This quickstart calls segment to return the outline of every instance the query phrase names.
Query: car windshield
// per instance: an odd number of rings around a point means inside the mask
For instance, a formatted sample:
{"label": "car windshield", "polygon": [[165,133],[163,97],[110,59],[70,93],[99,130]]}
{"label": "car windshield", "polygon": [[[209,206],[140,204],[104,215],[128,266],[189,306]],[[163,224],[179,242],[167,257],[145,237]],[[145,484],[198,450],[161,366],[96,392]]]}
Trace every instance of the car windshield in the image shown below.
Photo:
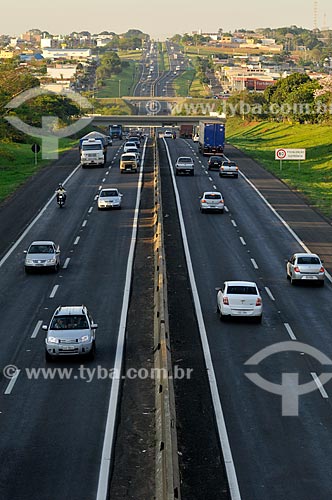
{"label": "car windshield", "polygon": [[82,147],[83,151],[97,150],[101,150],[102,148],[102,144],[100,143],[96,144],[92,144],[84,145]]}
{"label": "car windshield", "polygon": [[103,191],[100,194],[101,197],[114,197],[118,196],[118,194],[116,190],[108,190],[106,191],[107,190]]}
{"label": "car windshield", "polygon": [[53,246],[49,245],[31,245],[28,252],[30,254],[39,254],[37,253],[44,254],[50,254],[54,253],[54,249]]}
{"label": "car windshield", "polygon": [[205,199],[210,199],[212,200],[217,199],[221,199],[221,195],[218,193],[210,193],[205,195]]}
{"label": "car windshield", "polygon": [[306,257],[298,257],[297,262],[299,264],[315,264],[319,265],[320,263],[319,259],[317,257],[307,256],[309,257],[304,256]]}
{"label": "car windshield", "polygon": [[257,292],[256,287],[244,285],[229,285],[227,288],[227,294],[252,295],[257,295]]}
{"label": "car windshield", "polygon": [[80,329],[88,329],[89,327],[86,317],[83,315],[71,315],[67,316],[57,316],[53,318],[50,329],[55,330],[59,329],[63,330]]}

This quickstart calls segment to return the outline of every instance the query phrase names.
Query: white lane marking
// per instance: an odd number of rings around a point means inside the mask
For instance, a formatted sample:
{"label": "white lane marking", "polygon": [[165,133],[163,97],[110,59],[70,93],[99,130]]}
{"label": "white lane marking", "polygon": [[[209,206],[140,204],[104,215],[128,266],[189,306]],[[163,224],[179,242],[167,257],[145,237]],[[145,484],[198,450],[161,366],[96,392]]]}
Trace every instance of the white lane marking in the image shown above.
{"label": "white lane marking", "polygon": [[[256,187],[246,176],[246,175],[241,172],[239,173],[253,189],[274,214],[280,221],[304,250],[308,253],[312,253],[310,250],[295,232],[282,217],[273,207],[268,201]],[[332,284],[332,277],[325,269],[325,274],[328,279]]]}
{"label": "white lane marking", "polygon": [[216,191],[217,189],[217,188],[214,184],[213,187]]}
{"label": "white lane marking", "polygon": [[250,261],[251,259],[252,264],[255,269],[258,269],[258,266],[255,260],[256,259],[251,258]]}
{"label": "white lane marking", "polygon": [[231,218],[231,222],[234,227],[237,227],[237,223],[232,219]]}
{"label": "white lane marking", "polygon": [[200,160],[198,160],[201,165],[202,163],[202,161]]}
{"label": "white lane marking", "polygon": [[327,399],[328,397],[328,395],[323,386],[320,380],[318,375],[314,372],[310,372],[310,373],[320,392],[323,398]]}
{"label": "white lane marking", "polygon": [[292,340],[297,340],[295,335],[290,326],[288,323],[284,323],[284,325],[289,335]]}
{"label": "white lane marking", "polygon": [[70,260],[69,256],[68,259],[67,257],[64,263],[63,268],[63,269],[67,269],[70,261]]}
{"label": "white lane marking", "polygon": [[87,220],[84,220],[82,224],[82,227],[85,227],[87,223]]}
{"label": "white lane marking", "polygon": [[31,336],[31,338],[36,338],[37,335],[43,323],[43,321],[41,320],[39,320],[36,325]]}
{"label": "white lane marking", "polygon": [[93,209],[93,206],[91,206],[88,211],[89,215],[92,211]]}
{"label": "white lane marking", "polygon": [[100,191],[102,189],[102,185],[100,185],[99,188]]}
{"label": "white lane marking", "polygon": [[246,243],[243,237],[241,237],[239,238],[242,244],[243,245],[244,245],[245,247]]}
{"label": "white lane marking", "polygon": [[[135,209],[132,230],[131,242],[128,256],[126,274],[118,337],[114,366],[115,373],[122,373],[123,349],[124,351],[126,325],[131,285],[133,261],[137,236],[139,208],[141,196],[143,175],[143,169],[147,139],[144,144],[141,165],[139,175]],[[109,475],[112,465],[111,459],[112,454],[116,419],[118,400],[121,383],[121,377],[112,380],[105,431],[97,491],[96,500],[106,500],[108,497]]]}
{"label": "white lane marking", "polygon": [[221,401],[219,395],[218,386],[215,373],[210,350],[202,311],[197,288],[186,232],[181,204],[174,173],[172,167],[172,163],[168,147],[166,141],[164,140],[176,200],[178,209],[178,213],[183,243],[191,287],[200,334],[204,355],[205,362],[209,381],[219,438],[221,445],[231,497],[232,500],[241,500],[241,497],[234,463],[226,427]]}
{"label": "white lane marking", "polygon": [[266,292],[272,301],[275,301],[275,299],[271,291],[268,287],[265,287]]}
{"label": "white lane marking", "polygon": [[[8,258],[13,252],[25,237],[30,231],[35,224],[44,213],[50,204],[52,203],[56,196],[56,194],[53,194],[51,198],[49,200],[40,211],[38,214],[32,221],[22,234],[10,248],[4,256],[0,261],[0,266],[1,268]],[[62,183],[62,185],[65,185],[73,175],[77,172],[80,167],[80,163]]]}
{"label": "white lane marking", "polygon": [[80,239],[80,236],[77,236],[74,242],[74,245],[77,245]]}
{"label": "white lane marking", "polygon": [[16,382],[21,370],[19,369],[17,369],[15,373],[11,379],[4,393],[5,395],[9,395],[11,392]]}
{"label": "white lane marking", "polygon": [[109,175],[109,171],[107,171],[105,175]]}
{"label": "white lane marking", "polygon": [[224,206],[224,209],[228,214],[229,210],[227,206]]}
{"label": "white lane marking", "polygon": [[54,298],[59,287],[59,285],[55,285],[52,290],[51,294],[50,294],[49,298]]}
{"label": "white lane marking", "polygon": [[103,184],[106,180],[106,178],[103,178],[102,180]]}
{"label": "white lane marking", "polygon": [[212,183],[213,180],[209,175],[209,179]]}

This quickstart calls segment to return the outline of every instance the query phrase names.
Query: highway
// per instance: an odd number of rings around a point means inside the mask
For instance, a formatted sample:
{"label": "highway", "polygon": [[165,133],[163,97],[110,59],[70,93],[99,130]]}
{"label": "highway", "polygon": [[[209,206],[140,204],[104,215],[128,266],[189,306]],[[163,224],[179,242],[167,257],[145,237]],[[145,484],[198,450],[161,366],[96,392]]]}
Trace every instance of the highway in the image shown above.
{"label": "highway", "polygon": [[[322,371],[331,372],[311,356],[302,352],[275,353],[256,367],[244,366],[247,360],[265,347],[282,342],[301,342],[318,349],[328,356],[332,353],[332,344],[329,334],[332,322],[331,301],[332,284],[327,280],[324,289],[308,286],[291,286],[286,278],[285,261],[293,252],[304,251],[302,247],[283,223],[241,174],[238,179],[218,177],[218,172],[207,172],[207,160],[197,153],[196,145],[191,141],[166,139],[172,165],[180,155],[193,156],[196,164],[195,177],[179,176],[174,178],[180,201],[194,282],[197,287],[199,307],[202,313],[202,325],[198,318],[202,338],[206,335],[211,355],[216,384],[215,388],[222,405],[233,463],[227,464],[238,479],[232,482],[234,498],[249,500],[271,499],[306,500],[316,498],[329,499],[332,491],[331,455],[331,435],[332,411],[330,401],[331,383],[321,386],[317,377]],[[283,185],[275,180],[234,148],[229,148],[229,157],[237,159],[240,168],[258,184],[298,229],[302,228],[308,245],[314,252],[320,246],[320,254],[328,266],[331,258],[327,246],[332,234],[330,225],[309,208]],[[216,287],[222,286],[223,281],[233,279],[256,281],[261,290],[264,304],[263,323],[259,325],[244,321],[220,322],[216,310]],[[249,372],[257,372],[268,381],[280,384],[282,373],[298,373],[300,384],[313,381],[316,390],[300,397],[298,416],[282,415],[281,397],[259,388],[244,375]],[[205,190],[219,190],[223,193],[227,210],[224,214],[201,214],[199,210],[199,195]],[[179,304],[169,315],[180,315],[186,304]],[[166,160],[162,166],[165,178],[168,167]],[[302,223],[293,213],[302,214]]]}
{"label": "highway", "polygon": [[[11,222],[17,229],[16,245],[12,252],[2,253],[0,290],[1,328],[0,367],[11,365],[20,370],[16,379],[9,380],[2,373],[0,381],[1,452],[0,498],[14,500],[43,498],[62,499],[96,498],[112,379],[107,375],[114,366],[125,286],[129,252],[132,240],[136,201],[138,192],[138,175],[120,175],[118,166],[120,142],[114,141],[114,146],[109,148],[106,168],[75,169],[73,162],[71,170],[72,174],[65,185],[68,195],[67,205],[60,210],[54,199],[40,212],[45,205],[43,200],[34,214],[41,215],[24,237],[19,239],[19,211]],[[48,323],[55,308],[62,304],[86,304],[98,325],[96,361],[88,363],[72,359],[46,364],[44,357],[44,335],[40,325]],[[59,273],[25,275],[24,270],[24,251],[34,239],[52,239],[60,244],[62,266]],[[124,195],[122,209],[117,211],[97,211],[96,196],[100,186],[117,186]],[[41,193],[40,199],[51,198],[56,185],[51,181],[46,182],[41,175],[39,184],[35,181],[35,198]],[[53,380],[45,378],[39,370],[47,367],[64,370],[56,373]],[[1,211],[0,226],[4,228],[10,204]],[[38,371],[34,373],[28,371],[34,368]],[[61,159],[56,166],[61,168]]]}

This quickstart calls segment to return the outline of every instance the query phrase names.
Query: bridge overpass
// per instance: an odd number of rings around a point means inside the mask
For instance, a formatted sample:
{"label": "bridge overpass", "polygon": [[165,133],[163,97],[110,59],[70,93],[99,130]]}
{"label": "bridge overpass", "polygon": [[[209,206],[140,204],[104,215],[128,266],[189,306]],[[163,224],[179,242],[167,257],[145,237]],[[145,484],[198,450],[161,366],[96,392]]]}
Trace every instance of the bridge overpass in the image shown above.
{"label": "bridge overpass", "polygon": [[188,124],[189,123],[195,125],[199,123],[199,121],[207,121],[213,123],[226,123],[226,117],[200,115],[194,116],[180,116],[153,114],[147,115],[87,115],[93,118],[93,124],[97,126],[106,126],[112,123],[115,124],[121,124],[122,126],[133,127],[155,127],[179,126],[184,123]]}

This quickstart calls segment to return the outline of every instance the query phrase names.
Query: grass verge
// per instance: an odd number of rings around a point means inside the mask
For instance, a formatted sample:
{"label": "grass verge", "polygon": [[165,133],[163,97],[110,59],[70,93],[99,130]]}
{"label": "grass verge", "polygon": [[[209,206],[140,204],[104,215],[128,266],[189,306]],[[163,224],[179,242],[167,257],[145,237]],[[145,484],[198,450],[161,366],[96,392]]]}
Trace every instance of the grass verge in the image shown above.
{"label": "grass verge", "polygon": [[133,60],[128,60],[129,66],[123,68],[121,72],[113,75],[109,78],[105,79],[104,84],[96,93],[96,98],[118,98],[125,95],[127,96],[132,95],[134,86],[137,82],[138,77],[139,73],[138,68],[138,63]]}
{"label": "grass verge", "polygon": [[[292,188],[304,194],[312,206],[321,211],[326,216],[332,219],[332,146],[331,142],[332,132],[332,125],[297,125],[283,123],[263,122],[244,122],[237,118],[231,118],[227,120],[226,129],[227,141],[241,150],[260,163],[265,168]],[[274,159],[276,148],[306,148],[306,160],[301,162],[299,167],[298,161],[283,161],[280,170],[280,162]]]}

